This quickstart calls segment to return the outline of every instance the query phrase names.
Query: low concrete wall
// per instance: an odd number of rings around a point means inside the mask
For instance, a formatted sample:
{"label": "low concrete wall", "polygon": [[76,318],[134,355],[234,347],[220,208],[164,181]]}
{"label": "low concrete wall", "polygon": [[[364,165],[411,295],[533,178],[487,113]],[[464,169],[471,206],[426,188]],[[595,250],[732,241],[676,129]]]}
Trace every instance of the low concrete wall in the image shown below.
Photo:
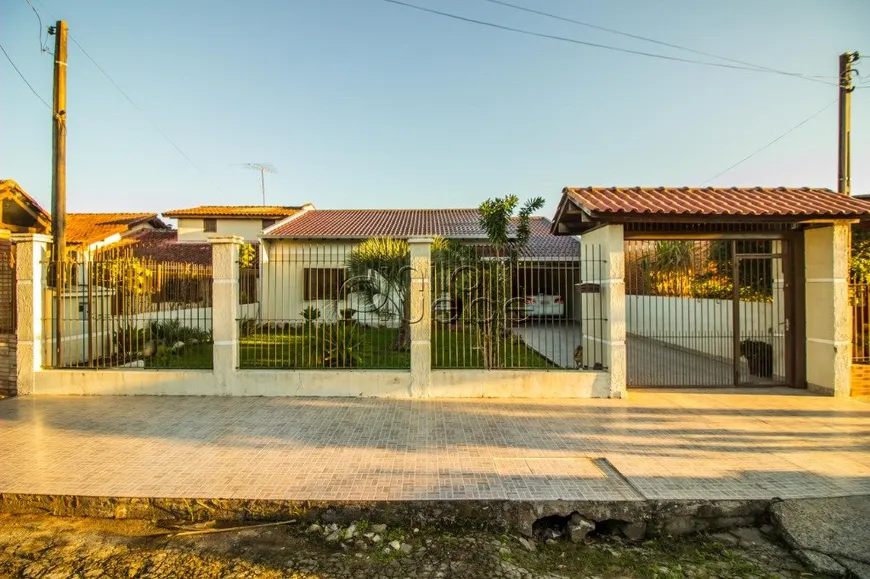
{"label": "low concrete wall", "polygon": [[230,379],[222,380],[212,370],[162,370],[121,369],[117,370],[44,370],[36,373],[34,395],[178,395],[195,396],[218,395],[249,396],[408,397],[410,390],[410,371],[291,371],[245,370],[234,373]]}
{"label": "low concrete wall", "polygon": [[[248,396],[358,397],[412,398],[410,371],[374,370],[300,370],[240,370],[223,379],[212,370],[168,370],[114,369],[110,370],[43,370],[36,373],[34,395],[179,395],[198,396],[215,395]],[[430,386],[420,397],[561,398],[607,397],[609,392],[608,373],[600,372],[497,370],[437,370],[432,372]]]}
{"label": "low concrete wall", "polygon": [[431,397],[535,398],[609,398],[609,375],[604,372],[582,371],[539,371],[517,370],[433,370],[431,374],[431,382],[427,393]]}

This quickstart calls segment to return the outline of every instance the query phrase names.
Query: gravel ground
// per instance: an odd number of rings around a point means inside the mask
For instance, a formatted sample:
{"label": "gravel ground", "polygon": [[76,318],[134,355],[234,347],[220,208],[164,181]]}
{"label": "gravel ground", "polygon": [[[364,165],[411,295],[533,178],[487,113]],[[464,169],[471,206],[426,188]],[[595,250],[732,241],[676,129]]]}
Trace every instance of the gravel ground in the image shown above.
{"label": "gravel ground", "polygon": [[444,577],[470,578],[595,577],[778,577],[795,578],[811,576],[777,540],[751,528],[727,534],[632,543],[618,536],[591,538],[580,544],[563,540],[544,542],[478,531],[388,528],[359,521],[353,528],[325,525],[292,524],[183,536],[166,534],[194,530],[209,530],[208,526],[177,528],[145,521],[135,521],[0,515],[0,577],[66,578],[70,577],[245,578],[357,578]]}

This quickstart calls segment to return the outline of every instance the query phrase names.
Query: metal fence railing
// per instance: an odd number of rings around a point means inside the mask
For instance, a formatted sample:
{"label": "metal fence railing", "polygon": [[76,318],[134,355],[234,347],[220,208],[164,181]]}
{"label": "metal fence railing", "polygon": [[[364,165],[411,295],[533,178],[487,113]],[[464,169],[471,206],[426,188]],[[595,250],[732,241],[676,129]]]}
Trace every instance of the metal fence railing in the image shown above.
{"label": "metal fence railing", "polygon": [[295,243],[267,244],[259,269],[259,308],[256,316],[243,315],[239,320],[239,368],[311,369],[410,369],[410,321],[407,316],[410,280],[408,243],[402,240],[372,239],[361,243]]}
{"label": "metal fence railing", "polygon": [[[68,259],[61,264],[62,277],[59,309],[53,263],[47,264],[47,301],[45,309],[44,335],[48,337],[44,359],[49,366],[59,368],[99,368],[122,367],[167,368],[212,368],[212,274],[210,266],[170,262],[161,262],[135,257],[128,248],[81,255],[74,259]],[[60,340],[55,339],[59,328]]]}
{"label": "metal fence railing", "polygon": [[[489,246],[465,244],[433,251],[432,272],[432,368],[551,369],[603,368],[602,341],[588,338],[602,332],[604,320],[594,318],[594,312],[603,310],[591,306],[602,297],[598,294],[583,294],[583,279],[599,279],[602,261],[591,248],[575,259],[543,260],[496,254]],[[585,317],[583,311],[585,301],[589,309]]]}
{"label": "metal fence railing", "polygon": [[849,288],[850,301],[852,308],[852,362],[858,364],[870,364],[870,280],[853,274],[850,279]]}

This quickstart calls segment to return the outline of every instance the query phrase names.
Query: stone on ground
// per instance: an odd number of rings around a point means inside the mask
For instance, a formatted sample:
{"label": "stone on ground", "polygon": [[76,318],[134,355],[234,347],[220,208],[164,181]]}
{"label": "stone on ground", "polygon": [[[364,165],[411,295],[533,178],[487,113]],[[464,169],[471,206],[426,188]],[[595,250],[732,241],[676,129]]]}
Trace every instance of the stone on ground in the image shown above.
{"label": "stone on ground", "polygon": [[771,506],[771,516],[780,533],[787,543],[797,550],[806,550],[827,555],[838,560],[845,558],[870,565],[870,500],[870,496],[854,496],[850,497],[793,500],[786,500]]}
{"label": "stone on ground", "polygon": [[846,577],[846,569],[835,560],[827,555],[809,550],[797,550],[796,555],[811,568],[817,572],[836,577]]}
{"label": "stone on ground", "polygon": [[567,534],[569,539],[573,542],[578,542],[583,541],[590,532],[594,531],[596,526],[594,522],[574,512],[567,524]]}

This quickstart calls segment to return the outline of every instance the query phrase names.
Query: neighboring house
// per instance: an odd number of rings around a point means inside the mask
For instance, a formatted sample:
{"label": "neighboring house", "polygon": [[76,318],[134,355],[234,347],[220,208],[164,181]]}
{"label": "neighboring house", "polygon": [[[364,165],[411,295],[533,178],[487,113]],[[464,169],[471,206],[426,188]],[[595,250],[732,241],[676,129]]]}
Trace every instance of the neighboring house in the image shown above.
{"label": "neighboring house", "polygon": [[313,205],[309,203],[301,206],[202,206],[168,211],[163,213],[164,217],[178,220],[178,242],[206,242],[210,234],[240,235],[246,243],[257,243],[260,235],[263,230],[288,217],[313,209]]}
{"label": "neighboring house", "polygon": [[212,265],[212,248],[209,242],[194,242],[180,243],[177,239],[177,231],[173,229],[147,229],[133,232],[118,245],[128,247],[132,257],[158,262],[183,263],[197,265]]}
{"label": "neighboring house", "polygon": [[0,229],[6,229],[13,233],[49,233],[51,220],[49,213],[44,209],[13,180],[0,180]]}
{"label": "neighboring house", "polygon": [[154,213],[68,213],[66,217],[66,225],[65,234],[67,247],[80,253],[87,254],[107,246],[119,243],[123,239],[137,232],[145,230],[166,230],[170,227]]}
{"label": "neighboring house", "polygon": [[[440,237],[468,243],[487,245],[487,235],[479,223],[479,211],[475,209],[412,209],[408,210],[311,210],[292,216],[264,231],[261,237],[261,319],[287,321],[298,320],[302,309],[316,306],[325,316],[330,308],[328,302],[343,298],[340,294],[347,279],[346,260],[355,245],[367,239],[378,237],[405,239],[420,237]],[[521,267],[517,268],[513,285],[515,297],[543,294],[556,295],[562,299],[565,314],[574,318],[574,284],[579,282],[580,245],[578,239],[551,235],[551,222],[540,216],[531,219],[532,238],[520,257]],[[356,308],[358,303],[348,303],[348,307]]]}

